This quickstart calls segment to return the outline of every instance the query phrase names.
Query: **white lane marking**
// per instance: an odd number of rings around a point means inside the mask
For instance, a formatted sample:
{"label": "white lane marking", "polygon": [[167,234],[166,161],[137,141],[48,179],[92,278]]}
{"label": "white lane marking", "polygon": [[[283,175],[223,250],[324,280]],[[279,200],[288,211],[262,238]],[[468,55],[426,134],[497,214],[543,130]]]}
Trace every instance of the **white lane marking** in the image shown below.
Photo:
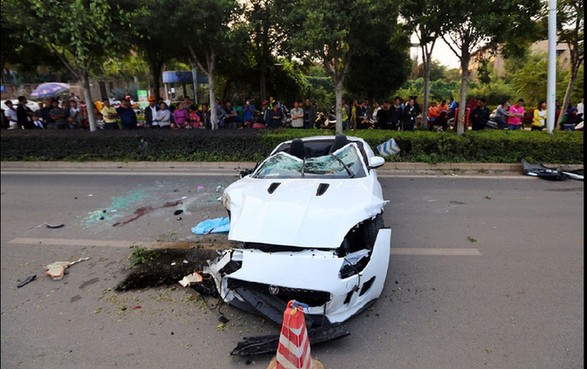
{"label": "white lane marking", "polygon": [[397,255],[424,255],[447,256],[482,256],[478,249],[472,248],[395,248],[391,247],[391,253]]}
{"label": "white lane marking", "polygon": [[32,245],[70,246],[90,246],[107,247],[128,248],[132,246],[145,245],[156,247],[163,247],[167,244],[171,246],[172,242],[129,241],[111,240],[99,240],[77,239],[60,239],[38,238],[16,238],[8,242],[9,244]]}
{"label": "white lane marking", "polygon": [[[87,246],[110,247],[117,247],[126,248],[139,245],[159,248],[168,247],[173,247],[174,242],[151,241],[131,241],[109,240],[70,239],[31,238],[16,238],[8,242],[9,244],[32,245],[70,246]],[[398,255],[423,255],[446,256],[482,256],[478,249],[470,248],[396,248],[391,247],[391,254]],[[181,244],[191,241],[185,241]]]}

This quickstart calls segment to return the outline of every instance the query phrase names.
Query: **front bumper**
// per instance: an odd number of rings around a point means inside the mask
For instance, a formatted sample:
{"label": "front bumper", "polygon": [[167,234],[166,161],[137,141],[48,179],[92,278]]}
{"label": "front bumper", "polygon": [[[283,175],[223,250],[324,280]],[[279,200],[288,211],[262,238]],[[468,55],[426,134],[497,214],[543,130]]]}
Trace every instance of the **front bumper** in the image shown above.
{"label": "front bumper", "polygon": [[387,274],[390,253],[391,229],[385,228],[379,230],[367,264],[359,273],[343,279],[338,275],[345,260],[333,251],[310,249],[303,249],[299,251],[275,252],[265,252],[255,249],[233,249],[224,251],[218,258],[210,262],[207,271],[214,279],[221,297],[228,303],[239,308],[263,314],[280,325],[287,301],[294,299],[310,306],[303,312],[315,320],[326,320],[330,323],[340,323],[360,312],[381,294]]}

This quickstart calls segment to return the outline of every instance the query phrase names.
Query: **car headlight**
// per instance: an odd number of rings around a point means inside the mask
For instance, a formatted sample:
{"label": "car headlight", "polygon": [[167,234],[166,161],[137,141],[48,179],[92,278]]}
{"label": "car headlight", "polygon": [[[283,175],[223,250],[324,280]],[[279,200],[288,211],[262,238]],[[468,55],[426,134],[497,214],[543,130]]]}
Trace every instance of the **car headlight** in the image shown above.
{"label": "car headlight", "polygon": [[230,211],[230,204],[231,200],[229,194],[226,192],[224,192],[221,198],[221,203],[223,207],[229,211]]}

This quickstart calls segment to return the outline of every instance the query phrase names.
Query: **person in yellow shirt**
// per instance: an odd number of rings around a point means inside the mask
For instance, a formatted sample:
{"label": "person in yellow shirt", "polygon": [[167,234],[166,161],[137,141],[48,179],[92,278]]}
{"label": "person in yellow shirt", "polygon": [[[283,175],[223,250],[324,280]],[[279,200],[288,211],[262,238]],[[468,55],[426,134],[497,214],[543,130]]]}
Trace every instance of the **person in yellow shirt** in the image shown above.
{"label": "person in yellow shirt", "polygon": [[534,110],[533,114],[533,118],[531,126],[531,130],[534,131],[542,131],[545,125],[545,121],[547,116],[546,105],[546,101],[543,100],[539,102],[537,109]]}
{"label": "person in yellow shirt", "polygon": [[118,122],[118,116],[117,112],[115,108],[110,106],[110,103],[108,99],[104,99],[103,103],[104,105],[101,111],[105,125],[104,124],[104,129],[119,129]]}

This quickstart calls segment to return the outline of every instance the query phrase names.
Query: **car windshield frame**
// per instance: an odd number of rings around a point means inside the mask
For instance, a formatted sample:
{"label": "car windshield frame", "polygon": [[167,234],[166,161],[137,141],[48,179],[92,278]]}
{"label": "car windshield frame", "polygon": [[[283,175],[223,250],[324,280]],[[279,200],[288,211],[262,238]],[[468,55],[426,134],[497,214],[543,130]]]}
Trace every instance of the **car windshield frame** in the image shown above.
{"label": "car windshield frame", "polygon": [[362,155],[356,143],[351,142],[341,148],[330,154],[315,157],[303,158],[299,158],[283,151],[274,154],[263,161],[251,176],[252,178],[263,179],[306,178],[346,179],[366,177],[367,172],[362,159]]}

